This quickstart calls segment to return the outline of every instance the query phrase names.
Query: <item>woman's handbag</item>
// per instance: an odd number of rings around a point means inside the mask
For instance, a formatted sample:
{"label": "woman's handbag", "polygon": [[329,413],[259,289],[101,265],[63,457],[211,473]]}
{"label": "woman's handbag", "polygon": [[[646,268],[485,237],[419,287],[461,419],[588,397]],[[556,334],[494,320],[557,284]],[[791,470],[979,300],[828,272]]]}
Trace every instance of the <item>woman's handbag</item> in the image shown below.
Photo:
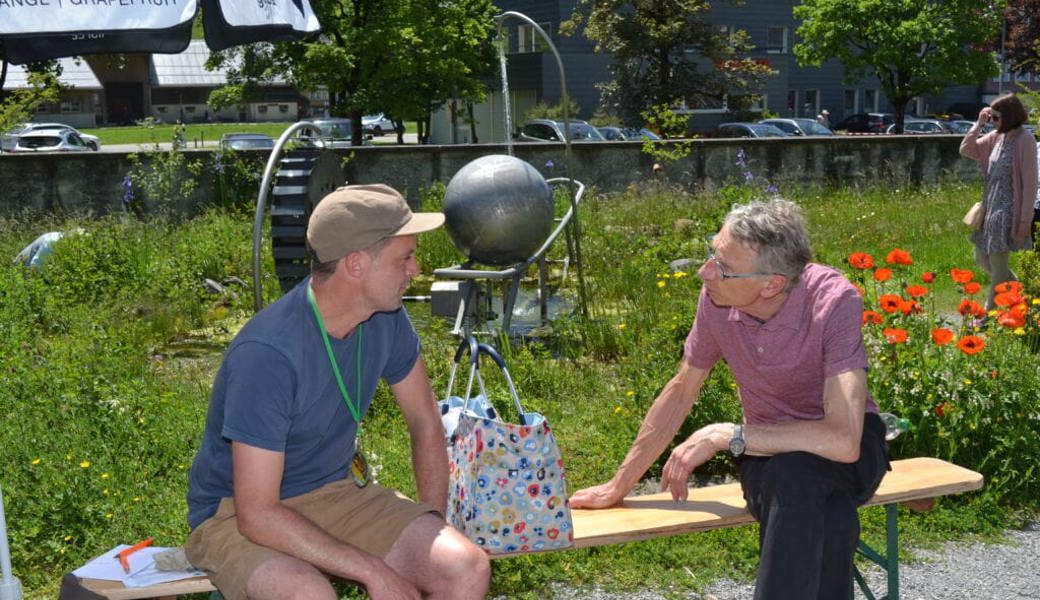
{"label": "woman's handbag", "polygon": [[486,344],[477,344],[476,359],[471,356],[472,369],[485,402],[490,406],[479,369],[479,355],[486,355],[493,359],[502,372],[519,415],[519,425],[469,410],[462,410],[449,443],[449,479],[447,521],[489,554],[507,554],[566,548],[573,546],[573,526],[561,456],[548,421],[539,413],[524,411],[505,363],[495,350]]}
{"label": "woman's handbag", "polygon": [[975,202],[963,217],[962,221],[972,229],[977,230],[981,228],[983,224],[985,213],[981,202]]}

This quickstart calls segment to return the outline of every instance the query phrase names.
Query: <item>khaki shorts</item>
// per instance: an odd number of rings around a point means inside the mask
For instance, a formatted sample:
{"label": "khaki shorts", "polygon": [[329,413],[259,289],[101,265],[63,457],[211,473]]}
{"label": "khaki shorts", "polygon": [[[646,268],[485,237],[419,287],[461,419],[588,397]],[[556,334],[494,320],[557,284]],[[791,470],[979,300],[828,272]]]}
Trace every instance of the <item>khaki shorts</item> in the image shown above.
{"label": "khaki shorts", "polygon": [[[405,528],[415,519],[424,514],[438,512],[427,505],[415,502],[391,490],[373,483],[359,489],[350,478],[322,486],[309,493],[283,500],[283,504],[303,515],[333,536],[375,556],[384,557]],[[213,583],[227,600],[245,600],[247,583],[253,572],[265,562],[283,554],[270,548],[252,543],[238,532],[235,503],[231,497],[221,500],[217,513],[196,527],[189,536],[185,545],[186,556],[192,564],[206,571]]]}

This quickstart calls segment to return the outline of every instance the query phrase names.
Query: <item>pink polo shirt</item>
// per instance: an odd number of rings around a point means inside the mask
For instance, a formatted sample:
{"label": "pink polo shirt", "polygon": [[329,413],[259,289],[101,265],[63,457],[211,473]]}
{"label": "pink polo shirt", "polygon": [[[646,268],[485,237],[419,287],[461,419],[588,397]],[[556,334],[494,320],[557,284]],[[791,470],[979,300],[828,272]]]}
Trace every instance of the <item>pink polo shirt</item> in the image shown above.
{"label": "pink polo shirt", "polygon": [[[861,331],[863,304],[860,294],[841,273],[831,267],[810,263],[777,314],[763,322],[735,308],[716,306],[702,288],[694,322],[685,344],[685,361],[695,368],[710,369],[720,359],[725,359],[736,380],[746,422],[767,424],[795,420],[814,420],[823,418],[823,395],[825,379],[844,372],[868,367]],[[867,412],[878,412],[877,405],[867,392]]]}

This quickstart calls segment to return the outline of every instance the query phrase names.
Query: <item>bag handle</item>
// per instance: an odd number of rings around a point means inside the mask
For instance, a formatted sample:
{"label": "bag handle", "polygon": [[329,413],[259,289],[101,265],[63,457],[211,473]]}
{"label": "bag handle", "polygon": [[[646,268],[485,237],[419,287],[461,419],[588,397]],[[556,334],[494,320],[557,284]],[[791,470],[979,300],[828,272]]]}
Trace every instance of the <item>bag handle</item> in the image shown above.
{"label": "bag handle", "polygon": [[[520,425],[528,425],[527,421],[526,414],[523,408],[513,381],[504,360],[494,348],[481,342],[478,346],[478,351],[477,355],[484,354],[490,357],[496,364],[502,372],[519,415]],[[486,397],[482,378],[477,370],[476,376],[482,392]]]}
{"label": "bag handle", "polygon": [[470,357],[471,368],[466,390],[467,399],[471,390],[473,381],[477,366],[477,359],[479,354],[478,341],[472,334],[461,342],[455,354],[453,363],[450,372],[446,391],[445,398],[449,398],[452,391],[457,369],[464,353],[468,350]]}

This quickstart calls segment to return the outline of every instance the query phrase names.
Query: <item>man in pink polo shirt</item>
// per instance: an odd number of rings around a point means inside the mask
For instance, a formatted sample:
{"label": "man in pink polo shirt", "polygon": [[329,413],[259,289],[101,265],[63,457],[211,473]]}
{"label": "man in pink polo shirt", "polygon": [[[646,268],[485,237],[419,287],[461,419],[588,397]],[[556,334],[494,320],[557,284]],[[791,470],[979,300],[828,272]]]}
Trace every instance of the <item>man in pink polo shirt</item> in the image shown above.
{"label": "man in pink polo shirt", "polygon": [[707,260],[697,273],[704,282],[681,366],[653,403],[629,452],[613,478],[606,483],[577,491],[570,500],[573,508],[600,508],[619,504],[670,443],[695,403],[712,366],[724,358],[737,382],[745,422],[707,424],[674,448],[662,471],[661,490],[670,490],[675,501],[686,501],[689,475],[721,450],[733,454],[749,510],[760,523],[760,565],[756,585],[755,600],[847,600],[852,588],[853,558],[859,535],[857,507],[871,497],[889,467],[883,426],[867,387],[867,362],[860,331],[863,306],[861,295],[839,271],[813,262],[804,218],[798,206],[783,199],[738,206],[728,214],[719,233],[710,241]]}

